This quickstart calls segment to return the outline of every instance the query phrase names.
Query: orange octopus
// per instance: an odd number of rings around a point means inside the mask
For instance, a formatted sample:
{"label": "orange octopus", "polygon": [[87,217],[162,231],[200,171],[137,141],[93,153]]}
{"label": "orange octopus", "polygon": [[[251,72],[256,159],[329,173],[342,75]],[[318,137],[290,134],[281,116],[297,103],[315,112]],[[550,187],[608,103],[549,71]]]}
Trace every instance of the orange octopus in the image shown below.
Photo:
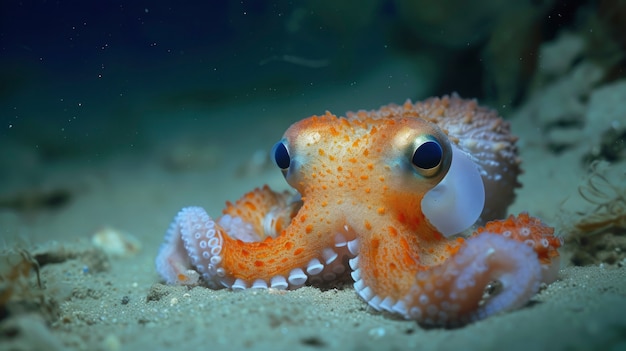
{"label": "orange octopus", "polygon": [[453,95],[419,102],[385,106],[377,111],[350,113],[344,118],[329,113],[304,119],[292,125],[272,151],[275,162],[297,193],[275,192],[267,186],[253,190],[234,203],[227,203],[221,217],[213,219],[201,207],[186,207],[179,212],[169,230],[156,260],[157,272],[170,284],[202,284],[212,288],[244,289],[249,288],[295,289],[306,284],[317,285],[351,277],[357,294],[375,309],[415,320],[424,325],[458,326],[501,312],[522,307],[538,290],[541,283],[549,283],[557,278],[560,239],[553,234],[554,230],[525,213],[489,223],[468,236],[463,234],[475,224],[502,217],[513,199],[520,169],[515,142],[508,125],[494,111],[478,106],[476,102]]}

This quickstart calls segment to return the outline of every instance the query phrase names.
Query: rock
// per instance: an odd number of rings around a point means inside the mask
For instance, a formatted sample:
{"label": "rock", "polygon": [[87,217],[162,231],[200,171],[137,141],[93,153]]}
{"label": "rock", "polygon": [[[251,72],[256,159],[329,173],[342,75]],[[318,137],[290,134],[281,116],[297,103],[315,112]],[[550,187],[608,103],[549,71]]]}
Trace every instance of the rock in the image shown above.
{"label": "rock", "polygon": [[92,236],[92,241],[93,245],[101,249],[106,253],[112,256],[130,256],[136,254],[141,248],[141,244],[139,240],[132,235],[128,233],[112,227],[103,227]]}

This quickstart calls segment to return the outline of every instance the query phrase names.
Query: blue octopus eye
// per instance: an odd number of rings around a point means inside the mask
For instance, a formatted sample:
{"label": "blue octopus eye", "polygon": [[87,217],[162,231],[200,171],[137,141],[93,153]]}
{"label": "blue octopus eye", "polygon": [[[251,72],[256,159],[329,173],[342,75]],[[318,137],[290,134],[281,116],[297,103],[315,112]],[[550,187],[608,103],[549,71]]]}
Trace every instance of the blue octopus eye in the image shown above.
{"label": "blue octopus eye", "polygon": [[436,173],[443,160],[443,150],[439,142],[430,138],[421,138],[415,146],[415,150],[412,156],[411,162],[420,173],[426,176],[430,176]]}
{"label": "blue octopus eye", "polygon": [[272,153],[273,158],[277,166],[282,170],[286,170],[290,167],[291,160],[288,149],[283,139],[273,146]]}

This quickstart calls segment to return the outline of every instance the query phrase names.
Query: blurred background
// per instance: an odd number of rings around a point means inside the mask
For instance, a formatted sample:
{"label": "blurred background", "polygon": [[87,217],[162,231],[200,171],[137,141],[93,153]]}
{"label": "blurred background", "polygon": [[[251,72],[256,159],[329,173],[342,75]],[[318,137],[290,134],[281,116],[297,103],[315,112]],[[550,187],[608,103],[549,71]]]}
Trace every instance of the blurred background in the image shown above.
{"label": "blurred background", "polygon": [[[211,348],[214,341],[239,350],[259,345],[282,349],[340,346],[344,349],[406,349],[408,345],[420,345],[420,349],[451,349],[458,344],[463,349],[522,349],[525,341],[551,349],[624,349],[624,294],[626,247],[626,0],[241,0],[237,1],[55,0],[0,0],[0,349],[31,350],[66,347],[84,350],[158,349],[164,347]],[[289,187],[267,154],[292,122],[327,111],[339,114],[455,92],[497,110],[511,125],[523,163],[515,202],[507,209],[511,214],[526,211],[555,227],[565,241],[562,265],[591,266],[566,270],[559,285],[546,290],[526,310],[453,331],[424,330],[365,310],[366,304],[326,290],[312,300],[312,290],[272,297],[282,307],[266,303],[271,296],[253,293],[250,300],[189,290],[193,296],[162,289],[153,263],[170,221],[183,206],[198,205],[217,217],[226,202],[266,183],[278,191]],[[33,271],[40,266],[45,289],[37,287]]]}
{"label": "blurred background", "polygon": [[[160,152],[159,160],[169,170],[217,162],[211,153],[227,158],[240,153],[235,147],[248,141],[268,150],[291,122],[329,110],[340,115],[351,109],[372,109],[384,104],[456,92],[498,109],[505,118],[543,87],[571,73],[583,78],[581,85],[592,87],[623,78],[626,46],[626,1],[486,0],[469,2],[464,0],[234,1],[222,2],[192,1],[31,1],[4,0],[0,5],[0,181],[37,179],[43,167],[61,160],[96,161],[123,154],[147,159]],[[567,111],[542,126],[577,125]],[[588,96],[583,92],[574,97],[583,104]],[[574,73],[582,63],[593,68]],[[563,147],[557,139],[555,150]]]}

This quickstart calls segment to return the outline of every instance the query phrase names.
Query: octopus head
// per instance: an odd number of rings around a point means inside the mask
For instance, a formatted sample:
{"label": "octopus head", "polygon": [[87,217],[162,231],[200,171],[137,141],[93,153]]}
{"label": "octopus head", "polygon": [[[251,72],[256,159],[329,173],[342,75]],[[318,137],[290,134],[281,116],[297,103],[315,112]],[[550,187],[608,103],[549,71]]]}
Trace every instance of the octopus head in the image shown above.
{"label": "octopus head", "polygon": [[485,190],[478,166],[469,155],[450,142],[446,134],[435,124],[418,118],[402,120],[402,126],[395,134],[391,142],[391,154],[387,158],[401,171],[396,173],[403,176],[402,182],[411,186],[397,187],[403,189],[419,189],[418,183],[431,185],[425,191],[421,203],[421,210],[434,227],[445,236],[455,235],[467,229],[477,221],[483,209],[485,202]]}
{"label": "octopus head", "polygon": [[[469,156],[452,144],[445,133],[435,124],[420,118],[392,118],[363,120],[340,118],[330,114],[306,119],[293,125],[287,130],[283,139],[273,146],[272,156],[289,184],[307,198],[313,198],[324,189],[332,188],[329,176],[335,176],[338,183],[349,185],[339,189],[331,189],[334,195],[353,189],[385,187],[398,194],[398,199],[416,199],[402,202],[412,208],[404,211],[422,211],[434,227],[446,236],[456,234],[470,227],[478,218],[484,206],[484,187],[478,168]],[[384,187],[377,179],[383,178],[388,182]],[[379,200],[391,197],[381,192]],[[365,179],[370,179],[372,183],[364,185]]]}

